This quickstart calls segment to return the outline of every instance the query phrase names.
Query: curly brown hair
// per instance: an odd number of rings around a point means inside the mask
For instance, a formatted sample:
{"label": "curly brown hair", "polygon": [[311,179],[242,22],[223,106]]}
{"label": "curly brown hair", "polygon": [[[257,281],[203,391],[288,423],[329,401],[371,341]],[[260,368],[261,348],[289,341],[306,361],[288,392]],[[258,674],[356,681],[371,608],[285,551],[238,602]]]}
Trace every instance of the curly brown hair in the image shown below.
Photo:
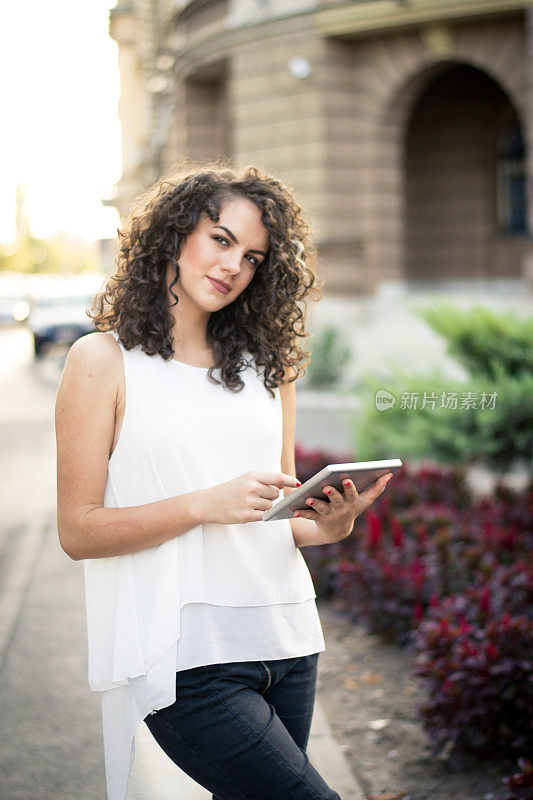
{"label": "curly brown hair", "polygon": [[[208,372],[210,382],[219,384],[212,374],[218,367],[223,384],[232,391],[239,391],[245,386],[238,373],[249,364],[243,356],[245,349],[253,356],[258,367],[264,367],[263,380],[270,397],[274,397],[273,389],[286,380],[294,381],[305,373],[310,354],[295,339],[309,336],[305,329],[305,315],[299,305],[310,293],[317,302],[322,296],[321,286],[314,271],[317,253],[310,237],[310,230],[290,189],[277,179],[252,165],[238,170],[227,163],[213,162],[187,162],[169,176],[159,181],[134,204],[124,229],[118,231],[120,245],[116,270],[96,297],[89,315],[99,331],[114,330],[126,350],[139,345],[149,355],[159,354],[166,360],[174,357],[171,332],[174,322],[168,301],[168,291],[179,302],[172,288],[180,277],[178,260],[184,240],[195,228],[203,210],[214,221],[218,221],[222,205],[236,197],[249,199],[259,208],[269,243],[267,256],[244,291],[229,305],[211,314],[207,327],[207,337],[213,352],[215,364]],[[168,287],[167,271],[169,264],[175,268],[175,276]],[[296,373],[289,374],[286,368],[296,367]]]}

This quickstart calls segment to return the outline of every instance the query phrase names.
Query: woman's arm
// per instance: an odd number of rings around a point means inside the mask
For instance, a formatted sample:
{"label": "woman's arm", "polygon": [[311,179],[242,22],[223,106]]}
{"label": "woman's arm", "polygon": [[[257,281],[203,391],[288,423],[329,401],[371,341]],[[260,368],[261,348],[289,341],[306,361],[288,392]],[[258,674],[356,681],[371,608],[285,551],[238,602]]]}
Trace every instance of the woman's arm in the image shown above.
{"label": "woman's arm", "polygon": [[[288,383],[283,383],[279,387],[283,413],[283,439],[281,463],[282,472],[296,477],[294,446],[295,416],[295,381]],[[295,546],[299,548],[303,546],[323,544],[328,542],[314,521],[303,518],[290,518],[290,523]],[[284,498],[295,489],[284,487]]]}
{"label": "woman's arm", "polygon": [[74,560],[112,556],[135,552],[164,542],[200,524],[197,492],[191,492],[148,504],[123,508],[107,508],[103,506],[107,474],[107,467],[114,437],[115,415],[119,384],[118,377],[123,375],[123,361],[119,346],[113,337],[104,333],[93,333],[85,336],[75,342],[69,352],[56,398],[55,417],[57,452],[57,516],[59,540],[64,551]]}

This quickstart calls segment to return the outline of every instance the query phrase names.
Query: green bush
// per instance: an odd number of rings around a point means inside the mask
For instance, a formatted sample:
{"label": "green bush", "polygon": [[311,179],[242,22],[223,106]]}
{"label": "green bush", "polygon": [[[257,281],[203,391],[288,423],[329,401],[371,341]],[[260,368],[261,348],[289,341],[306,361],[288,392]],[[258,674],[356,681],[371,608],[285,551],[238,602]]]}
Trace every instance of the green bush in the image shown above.
{"label": "green bush", "polygon": [[[484,308],[465,313],[446,306],[442,309],[423,310],[422,314],[435,329],[449,339],[449,350],[470,372],[469,378],[463,383],[451,379],[436,370],[426,376],[415,375],[397,370],[387,380],[365,373],[358,395],[363,407],[353,419],[355,452],[360,460],[393,456],[408,459],[429,458],[442,464],[455,463],[464,465],[479,462],[500,471],[521,463],[530,464],[533,456],[533,415],[531,411],[533,392],[533,323],[513,320],[509,315],[500,318]],[[383,411],[376,407],[376,391],[383,388],[395,396],[395,404]],[[451,393],[457,393],[457,408],[445,407]],[[419,393],[416,408],[407,407],[413,393]],[[424,392],[435,399],[434,407],[426,403],[423,409]]]}
{"label": "green bush", "polygon": [[499,366],[505,372],[513,376],[524,374],[533,374],[533,318],[519,319],[509,313],[498,315],[487,308],[476,306],[468,310],[458,309],[447,302],[417,311],[419,315],[440,335],[448,342],[447,352],[459,361],[470,374],[480,374],[495,380]]}
{"label": "green bush", "polygon": [[342,374],[344,366],[349,362],[351,355],[350,347],[342,341],[340,333],[334,326],[328,325],[321,329],[318,333],[313,335],[310,344],[311,359],[307,369],[308,382],[312,386],[332,386],[338,383]]}

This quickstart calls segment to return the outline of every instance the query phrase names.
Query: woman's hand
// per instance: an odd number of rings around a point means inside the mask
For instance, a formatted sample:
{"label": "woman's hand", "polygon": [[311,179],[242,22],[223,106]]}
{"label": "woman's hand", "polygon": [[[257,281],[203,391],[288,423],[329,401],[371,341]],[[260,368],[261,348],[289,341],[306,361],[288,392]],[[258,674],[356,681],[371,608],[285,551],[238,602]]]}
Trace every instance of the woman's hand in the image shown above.
{"label": "woman's hand", "polygon": [[310,509],[294,512],[294,517],[300,517],[312,520],[324,535],[327,544],[336,542],[347,537],[352,530],[356,518],[371,505],[384,490],[387,482],[392,477],[392,473],[388,473],[377,480],[361,494],[358,493],[355,486],[351,480],[347,479],[343,481],[344,489],[342,495],[334,487],[326,486],[323,490],[329,498],[329,502],[316,498],[308,498],[306,502]]}
{"label": "woman's hand", "polygon": [[286,487],[296,488],[300,483],[294,476],[278,472],[250,471],[239,476],[229,481],[195,492],[196,500],[199,505],[199,515],[203,523],[237,524],[255,521],[261,521],[263,512],[271,508],[274,502],[279,497],[279,488]]}

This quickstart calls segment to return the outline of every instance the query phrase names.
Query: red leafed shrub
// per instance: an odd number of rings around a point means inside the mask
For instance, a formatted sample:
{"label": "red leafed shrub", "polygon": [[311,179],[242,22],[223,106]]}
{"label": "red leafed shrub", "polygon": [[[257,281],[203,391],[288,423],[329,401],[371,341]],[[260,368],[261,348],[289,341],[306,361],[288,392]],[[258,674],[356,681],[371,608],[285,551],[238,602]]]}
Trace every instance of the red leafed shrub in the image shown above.
{"label": "red leafed shrub", "polygon": [[419,708],[419,715],[436,754],[446,745],[450,746],[450,761],[460,766],[464,754],[505,759],[518,757],[533,750],[533,614],[514,615],[509,611],[502,611],[505,605],[504,594],[497,598],[488,587],[471,588],[465,595],[446,598],[429,610],[416,631],[415,642],[418,653],[415,660],[415,674],[424,679],[428,692],[428,700]]}
{"label": "red leafed shrub", "polygon": [[[404,466],[394,476],[383,495],[357,520],[351,535],[337,544],[303,548],[319,596],[328,597],[353,620],[366,626],[368,630],[416,649],[416,673],[427,684],[428,700],[418,712],[437,753],[447,745],[452,762],[459,764],[466,754],[509,760],[533,751],[533,487],[533,482],[520,494],[498,483],[490,496],[474,499],[465,486],[463,470],[426,465],[416,470]],[[318,458],[306,478],[326,464],[342,460],[331,454],[321,462]]]}
{"label": "red leafed shrub", "polygon": [[[491,497],[474,499],[465,486],[463,470],[424,465],[416,470],[404,466],[395,473],[384,494],[356,520],[353,533],[341,542],[333,545],[303,548],[302,552],[310,568],[318,595],[331,599],[353,620],[363,623],[369,631],[380,634],[400,644],[410,644],[413,632],[430,605],[440,598],[465,591],[467,587],[489,583],[501,566],[526,561],[533,548],[533,486],[519,496],[499,484]],[[302,479],[328,463],[338,460],[336,455],[316,452],[303,463],[312,468],[308,473],[297,467]]]}

